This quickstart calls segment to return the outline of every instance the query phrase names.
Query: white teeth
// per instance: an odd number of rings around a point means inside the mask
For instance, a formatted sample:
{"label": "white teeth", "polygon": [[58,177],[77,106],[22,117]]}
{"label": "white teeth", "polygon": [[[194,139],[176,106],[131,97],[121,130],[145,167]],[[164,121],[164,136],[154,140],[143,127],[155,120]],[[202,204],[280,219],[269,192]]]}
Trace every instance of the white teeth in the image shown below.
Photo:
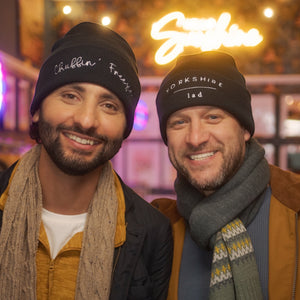
{"label": "white teeth", "polygon": [[68,137],[69,138],[81,144],[86,145],[94,145],[95,143],[95,141],[81,138],[77,136],[69,134],[67,135]]}
{"label": "white teeth", "polygon": [[215,152],[209,152],[207,153],[200,154],[196,155],[191,155],[190,158],[192,160],[202,160],[207,158],[215,154],[213,153]]}

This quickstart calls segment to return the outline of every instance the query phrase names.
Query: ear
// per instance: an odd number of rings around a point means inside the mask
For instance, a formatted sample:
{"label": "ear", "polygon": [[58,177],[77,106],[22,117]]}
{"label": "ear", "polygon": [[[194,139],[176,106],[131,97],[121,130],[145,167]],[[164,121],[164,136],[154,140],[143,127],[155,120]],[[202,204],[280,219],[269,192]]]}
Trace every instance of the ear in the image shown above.
{"label": "ear", "polygon": [[39,121],[39,119],[40,109],[38,109],[34,114],[32,117],[32,121],[35,123]]}
{"label": "ear", "polygon": [[244,131],[244,138],[245,142],[246,142],[250,139],[251,135],[245,128]]}

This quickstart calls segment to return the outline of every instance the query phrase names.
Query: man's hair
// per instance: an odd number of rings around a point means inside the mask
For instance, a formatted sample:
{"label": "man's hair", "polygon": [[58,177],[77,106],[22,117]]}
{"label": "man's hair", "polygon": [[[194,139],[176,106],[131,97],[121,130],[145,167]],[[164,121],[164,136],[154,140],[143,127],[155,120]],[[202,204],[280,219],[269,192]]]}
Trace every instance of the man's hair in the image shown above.
{"label": "man's hair", "polygon": [[30,124],[29,133],[30,137],[34,140],[39,144],[41,144],[41,139],[39,133],[39,126],[38,122],[33,122]]}

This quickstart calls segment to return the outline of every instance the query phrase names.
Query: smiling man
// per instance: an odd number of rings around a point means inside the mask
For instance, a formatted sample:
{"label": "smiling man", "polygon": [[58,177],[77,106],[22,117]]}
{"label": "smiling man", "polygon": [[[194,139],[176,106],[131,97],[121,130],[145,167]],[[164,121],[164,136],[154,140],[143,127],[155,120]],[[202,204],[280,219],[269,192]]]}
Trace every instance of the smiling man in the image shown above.
{"label": "smiling man", "polygon": [[123,38],[109,29],[93,23],[81,23],[74,27],[61,39],[54,44],[51,54],[41,68],[31,108],[32,122],[29,135],[38,143],[16,163],[0,175],[0,217],[1,222],[0,245],[0,293],[2,299],[142,299],[166,299],[172,258],[172,245],[171,228],[168,219],[127,187],[114,171],[110,162],[132,130],[135,109],[140,95],[140,87],[135,58],[131,48]]}
{"label": "smiling man", "polygon": [[200,299],[221,300],[296,299],[300,298],[300,262],[299,258],[300,224],[299,218],[300,204],[300,176],[267,164],[262,146],[253,138],[254,126],[251,105],[251,97],[242,74],[238,71],[234,59],[226,53],[212,51],[180,57],[175,66],[164,79],[160,87],[156,101],[162,138],[167,146],[170,160],[177,171],[175,186],[177,200],[165,199],[157,199],[153,203],[172,220],[174,243],[174,255],[168,300]]}

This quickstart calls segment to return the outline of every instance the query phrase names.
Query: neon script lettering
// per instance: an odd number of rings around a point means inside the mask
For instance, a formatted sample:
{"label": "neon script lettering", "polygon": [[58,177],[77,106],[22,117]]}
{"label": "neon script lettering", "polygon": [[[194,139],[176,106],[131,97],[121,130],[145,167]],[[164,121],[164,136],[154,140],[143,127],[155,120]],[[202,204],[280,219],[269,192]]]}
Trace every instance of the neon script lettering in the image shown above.
{"label": "neon script lettering", "polygon": [[[253,28],[246,32],[240,29],[236,23],[228,27],[232,16],[228,13],[222,13],[217,21],[212,18],[207,19],[185,18],[184,14],[180,12],[172,12],[159,20],[152,25],[151,35],[153,39],[159,40],[168,39],[157,51],[155,55],[155,61],[159,64],[166,64],[175,59],[178,55],[184,51],[184,47],[191,46],[198,48],[204,51],[219,49],[222,45],[226,47],[241,46],[243,45],[247,47],[255,46],[261,42],[263,38],[257,29]],[[163,28],[172,21],[176,21],[176,27],[182,30],[181,31],[169,30],[163,31]]]}

